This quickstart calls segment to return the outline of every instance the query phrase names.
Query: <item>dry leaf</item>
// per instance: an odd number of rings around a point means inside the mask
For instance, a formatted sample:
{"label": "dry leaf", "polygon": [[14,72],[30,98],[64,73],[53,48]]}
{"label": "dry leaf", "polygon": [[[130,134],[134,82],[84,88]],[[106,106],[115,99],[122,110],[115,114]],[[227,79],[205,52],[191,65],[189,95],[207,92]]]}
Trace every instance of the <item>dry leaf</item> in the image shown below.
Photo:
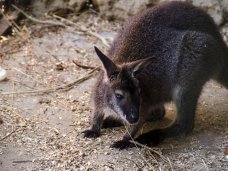
{"label": "dry leaf", "polygon": [[228,145],[226,148],[225,146],[224,153],[226,155],[228,155]]}

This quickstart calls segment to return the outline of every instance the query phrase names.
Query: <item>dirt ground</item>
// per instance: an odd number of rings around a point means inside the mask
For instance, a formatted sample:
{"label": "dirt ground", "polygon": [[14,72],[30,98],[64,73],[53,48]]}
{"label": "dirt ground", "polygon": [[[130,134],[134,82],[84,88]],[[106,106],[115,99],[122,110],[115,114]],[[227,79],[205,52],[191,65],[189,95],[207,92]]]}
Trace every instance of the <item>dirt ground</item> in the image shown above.
{"label": "dirt ground", "polygon": [[[109,148],[113,141],[121,139],[125,131],[123,127],[119,128],[102,130],[102,136],[96,139],[84,139],[81,132],[89,127],[89,117],[91,113],[90,96],[96,73],[90,78],[69,88],[63,87],[87,75],[91,70],[75,65],[74,60],[83,65],[95,67],[101,66],[94,53],[93,46],[95,45],[102,49],[107,50],[101,40],[74,27],[63,28],[38,24],[27,23],[22,29],[21,33],[1,41],[0,58],[0,66],[6,69],[8,73],[7,80],[0,82],[0,118],[3,122],[0,126],[0,171],[34,170],[139,170],[172,170],[223,171],[228,170],[228,160],[223,151],[228,145],[228,91],[220,85],[212,81],[205,86],[199,101],[196,120],[196,127],[190,136],[180,139],[168,139],[157,147],[150,150],[145,148],[133,148],[121,151]],[[72,18],[71,20],[99,34],[110,43],[122,23],[114,23],[105,21],[93,15],[79,18]],[[167,106],[167,115],[164,123],[170,122],[174,115],[175,111],[172,104]],[[163,123],[152,123],[153,128]],[[226,27],[224,33],[228,30]]]}

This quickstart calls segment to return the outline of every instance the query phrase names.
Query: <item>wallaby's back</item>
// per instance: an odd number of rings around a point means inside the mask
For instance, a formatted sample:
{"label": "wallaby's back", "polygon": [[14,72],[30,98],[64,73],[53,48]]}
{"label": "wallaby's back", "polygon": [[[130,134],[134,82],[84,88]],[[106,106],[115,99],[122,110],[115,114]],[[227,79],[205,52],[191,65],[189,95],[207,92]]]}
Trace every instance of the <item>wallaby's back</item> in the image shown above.
{"label": "wallaby's back", "polygon": [[[215,73],[208,74],[202,82],[214,77],[220,82],[224,83],[228,86],[227,80],[228,70],[228,54],[227,47],[220,34],[217,27],[212,18],[201,9],[195,7],[190,4],[182,2],[168,2],[170,3],[161,4],[147,10],[131,19],[123,28],[120,32],[109,51],[109,57],[118,64],[134,61],[140,59],[152,57],[154,59],[151,65],[144,69],[144,72],[141,74],[144,80],[145,84],[150,83],[152,80],[154,88],[161,86],[158,84],[169,84],[177,81],[178,73],[181,69],[176,65],[180,64],[181,58],[181,50],[185,41],[189,41],[191,44],[198,43],[194,48],[192,53],[204,53],[202,49],[205,43],[209,50],[207,55],[205,55],[203,60],[208,61],[208,63],[204,70],[210,70]],[[148,74],[155,79],[159,77],[164,81],[163,83],[157,82],[148,78],[149,80],[144,79]],[[209,54],[209,52],[213,54],[217,50],[219,50],[218,54],[216,58],[212,55]],[[219,71],[215,68],[223,68],[223,71]],[[214,44],[213,45],[209,42],[211,39]],[[210,52],[211,47],[214,51]],[[201,56],[197,58],[200,60]],[[183,61],[187,63],[189,61]]]}
{"label": "wallaby's back", "polygon": [[[149,9],[138,15],[137,15],[130,20],[119,34],[112,46],[109,52],[109,57],[118,63],[133,61],[139,59],[146,58],[152,55],[155,57],[160,57],[156,53],[162,53],[165,49],[173,48],[173,44],[175,44],[176,37],[182,32],[187,31],[195,31],[204,33],[208,34],[212,36],[217,40],[221,41],[222,39],[218,31],[217,27],[210,16],[206,14],[202,9],[196,8],[190,4],[182,2],[169,2],[171,3],[161,4]],[[173,42],[170,45],[170,41],[175,41]]]}

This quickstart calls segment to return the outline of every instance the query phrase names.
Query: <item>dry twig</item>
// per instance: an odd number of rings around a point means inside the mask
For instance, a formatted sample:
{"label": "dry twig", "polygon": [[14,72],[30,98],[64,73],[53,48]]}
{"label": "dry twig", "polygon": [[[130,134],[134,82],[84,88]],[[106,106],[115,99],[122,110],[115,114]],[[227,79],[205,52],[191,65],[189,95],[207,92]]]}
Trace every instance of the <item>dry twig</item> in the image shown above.
{"label": "dry twig", "polygon": [[23,94],[40,93],[51,93],[57,91],[63,90],[66,91],[72,88],[76,85],[81,83],[87,80],[93,76],[94,72],[99,70],[101,68],[97,67],[99,68],[95,68],[91,71],[85,76],[71,83],[64,85],[53,88],[45,89],[35,90],[27,91],[11,92],[4,92],[0,93],[0,95],[6,95],[19,94]]}
{"label": "dry twig", "polygon": [[[133,138],[128,130],[127,126],[125,124],[125,128],[129,135],[131,139],[130,142],[134,144],[138,151],[140,155],[148,167],[151,169],[153,168],[151,165],[145,158],[141,152]],[[132,140],[132,141],[131,142],[131,140]]]}
{"label": "dry twig", "polygon": [[104,45],[109,48],[110,46],[106,40],[106,39],[102,37],[102,36],[95,32],[93,32],[89,30],[87,30],[87,34],[88,33],[93,36],[101,40]]}
{"label": "dry twig", "polygon": [[31,160],[15,160],[17,161],[12,161],[12,163],[23,163],[34,162]]}
{"label": "dry twig", "polygon": [[18,128],[15,129],[11,132],[2,138],[1,137],[0,141],[2,141],[10,136],[18,130]]}
{"label": "dry twig", "polygon": [[148,150],[157,155],[164,161],[170,165],[171,171],[173,169],[172,164],[170,160],[165,158],[162,154],[152,148],[142,144],[133,140],[130,140],[130,142],[140,147],[144,147],[143,148]]}
{"label": "dry twig", "polygon": [[3,17],[3,21],[4,20],[8,23],[6,24],[5,22],[6,26],[5,24],[6,28],[5,26],[6,29],[10,26],[14,28],[15,32],[19,33],[21,30],[19,27],[14,21],[10,21],[3,11],[1,10],[0,9],[0,13]]}
{"label": "dry twig", "polygon": [[[71,25],[76,26],[76,29],[80,28],[79,29],[79,31],[83,32],[89,35],[91,35],[97,38],[102,41],[102,42],[105,46],[110,47],[110,46],[106,40],[102,36],[95,32],[88,30],[88,29],[73,22],[64,18],[54,15],[52,16],[58,19],[62,19],[61,20],[66,22]],[[17,7],[18,6],[13,5],[11,6],[20,12],[26,17],[32,21],[37,23],[46,24],[54,25],[64,27],[70,27],[60,22],[48,20],[44,21],[37,19],[29,15],[22,10]]]}
{"label": "dry twig", "polygon": [[48,20],[45,21],[37,19],[29,15],[22,10],[20,9],[16,6],[12,4],[11,6],[20,12],[26,17],[32,21],[37,23],[46,24],[54,25],[64,27],[68,27],[66,25],[60,22]]}
{"label": "dry twig", "polygon": [[[152,148],[142,144],[136,141],[132,140],[130,140],[130,142],[140,147],[142,147],[158,155],[159,157],[164,158],[164,156],[162,155],[157,151]],[[166,160],[165,158],[166,162],[169,162]]]}
{"label": "dry twig", "polygon": [[54,15],[52,16],[58,19],[62,19],[61,20],[66,22],[71,25],[75,26],[76,29],[80,28],[79,29],[79,31],[83,32],[89,35],[91,35],[101,40],[103,44],[107,47],[110,47],[109,43],[107,42],[105,38],[102,37],[102,36],[95,32],[88,30],[87,28],[77,24],[69,20],[62,17],[61,17]]}
{"label": "dry twig", "polygon": [[78,62],[74,60],[71,61],[75,64],[75,65],[84,69],[94,69],[96,67],[91,66],[83,65]]}
{"label": "dry twig", "polygon": [[32,160],[15,160],[11,162],[14,163],[27,163],[32,162],[32,163],[36,162],[49,161],[57,161],[60,159],[34,159]]}

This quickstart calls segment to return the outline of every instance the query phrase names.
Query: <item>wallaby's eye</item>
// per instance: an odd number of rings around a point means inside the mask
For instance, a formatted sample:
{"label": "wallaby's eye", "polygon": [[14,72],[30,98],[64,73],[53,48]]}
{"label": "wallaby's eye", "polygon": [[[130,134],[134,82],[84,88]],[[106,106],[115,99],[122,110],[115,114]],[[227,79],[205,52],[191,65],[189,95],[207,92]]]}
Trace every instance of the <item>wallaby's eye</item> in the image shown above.
{"label": "wallaby's eye", "polygon": [[123,99],[124,97],[123,92],[120,90],[116,90],[115,93],[116,98],[119,100]]}
{"label": "wallaby's eye", "polygon": [[120,94],[116,93],[115,94],[116,98],[119,100],[123,99],[124,96]]}

